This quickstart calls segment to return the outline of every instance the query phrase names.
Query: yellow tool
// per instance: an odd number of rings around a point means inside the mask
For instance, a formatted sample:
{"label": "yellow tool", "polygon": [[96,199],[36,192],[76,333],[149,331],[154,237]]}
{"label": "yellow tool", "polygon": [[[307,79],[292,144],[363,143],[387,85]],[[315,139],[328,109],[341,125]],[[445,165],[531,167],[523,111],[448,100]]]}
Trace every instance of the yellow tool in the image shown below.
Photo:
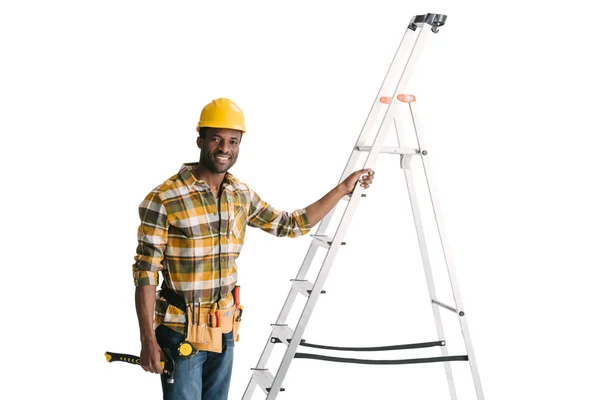
{"label": "yellow tool", "polygon": [[[162,349],[163,353],[166,357],[168,361],[161,361],[161,366],[163,369],[163,373],[167,374],[167,383],[174,383],[175,371],[175,365],[172,357],[168,349]],[[104,353],[107,361],[112,362],[119,361],[137,365],[140,365],[140,357],[132,355],[127,354],[108,352],[108,351]]]}
{"label": "yellow tool", "polygon": [[185,358],[189,358],[197,353],[197,349],[192,345],[193,344],[186,339],[182,342],[181,342],[178,348],[179,355]]}

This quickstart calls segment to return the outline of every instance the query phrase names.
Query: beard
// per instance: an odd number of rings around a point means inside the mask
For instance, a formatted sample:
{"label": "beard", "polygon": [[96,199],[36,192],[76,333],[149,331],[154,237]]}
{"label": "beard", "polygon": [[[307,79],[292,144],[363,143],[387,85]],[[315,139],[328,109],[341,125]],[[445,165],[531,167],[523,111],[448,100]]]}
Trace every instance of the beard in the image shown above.
{"label": "beard", "polygon": [[200,161],[207,169],[214,173],[224,173],[228,171],[235,163],[237,158],[236,156],[231,155],[229,160],[225,163],[218,162],[215,158],[219,155],[222,155],[222,153],[211,153],[202,151]]}

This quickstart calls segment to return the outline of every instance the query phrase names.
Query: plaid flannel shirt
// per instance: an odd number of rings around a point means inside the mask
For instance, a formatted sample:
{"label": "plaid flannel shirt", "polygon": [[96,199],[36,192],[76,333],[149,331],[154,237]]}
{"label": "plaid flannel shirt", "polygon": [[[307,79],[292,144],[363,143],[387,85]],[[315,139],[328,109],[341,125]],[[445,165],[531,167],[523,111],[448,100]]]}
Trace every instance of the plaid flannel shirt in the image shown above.
{"label": "plaid flannel shirt", "polygon": [[[138,244],[133,271],[135,285],[158,285],[160,270],[166,284],[185,299],[186,304],[195,303],[206,308],[218,300],[220,308],[233,306],[232,292],[237,280],[236,260],[243,246],[246,225],[257,227],[276,236],[294,237],[308,233],[311,228],[304,208],[291,213],[277,210],[265,202],[251,189],[227,172],[220,197],[216,200],[207,183],[195,178],[191,171],[196,163],[185,163],[179,172],[149,193],[139,206],[140,224],[138,231]],[[155,311],[155,326],[162,324],[185,335],[185,313],[157,296]]]}

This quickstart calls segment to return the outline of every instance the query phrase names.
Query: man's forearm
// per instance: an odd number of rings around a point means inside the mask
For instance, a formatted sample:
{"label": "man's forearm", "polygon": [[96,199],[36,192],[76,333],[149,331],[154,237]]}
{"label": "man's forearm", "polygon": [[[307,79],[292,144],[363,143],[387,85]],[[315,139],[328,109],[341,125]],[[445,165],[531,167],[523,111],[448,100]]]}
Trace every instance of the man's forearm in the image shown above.
{"label": "man's forearm", "polygon": [[307,217],[311,225],[314,226],[323,219],[326,214],[333,209],[333,208],[347,193],[344,186],[340,184],[333,189],[320,199],[314,203],[310,205],[305,208]]}
{"label": "man's forearm", "polygon": [[372,183],[374,172],[369,168],[356,171],[351,174],[338,185],[318,201],[305,208],[307,217],[311,225],[314,226],[328,213],[332,210],[335,205],[346,195],[353,192],[356,184],[359,183],[361,187],[365,189]]}
{"label": "man's forearm", "polygon": [[156,294],[156,286],[150,285],[142,285],[136,287],[135,298],[136,309],[140,331],[140,340],[143,342],[148,340],[153,341],[155,340],[153,325],[154,317],[154,309]]}

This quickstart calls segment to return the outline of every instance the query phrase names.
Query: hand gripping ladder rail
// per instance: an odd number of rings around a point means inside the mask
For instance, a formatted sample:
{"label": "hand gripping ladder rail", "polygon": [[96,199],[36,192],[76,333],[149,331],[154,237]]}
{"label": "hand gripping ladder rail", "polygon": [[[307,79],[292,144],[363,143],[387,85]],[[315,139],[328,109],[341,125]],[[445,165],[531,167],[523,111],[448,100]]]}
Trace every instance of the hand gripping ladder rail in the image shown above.
{"label": "hand gripping ladder rail", "polygon": [[[416,60],[430,32],[437,33],[439,27],[445,24],[446,16],[438,14],[427,14],[413,17],[400,44],[339,182],[354,171],[361,153],[367,152],[364,168],[373,168],[379,153],[389,153],[399,155],[407,184],[437,332],[438,341],[394,346],[363,348],[347,348],[307,344],[302,337],[313,310],[318,300],[329,272],[340,246],[344,245],[343,239],[362,194],[362,188],[357,184],[351,196],[346,196],[347,205],[334,236],[328,238],[325,233],[333,215],[333,209],[321,222],[298,273],[292,284],[290,291],[261,356],[252,374],[242,400],[250,400],[257,385],[265,392],[267,400],[274,400],[283,389],[282,384],[293,358],[310,358],[328,361],[349,362],[368,364],[406,364],[436,362],[444,362],[451,400],[457,400],[450,361],[469,361],[476,394],[478,400],[484,399],[465,314],[444,232],[426,150],[417,116],[415,96],[402,94]],[[434,215],[456,307],[441,303],[436,297],[434,282],[415,190],[410,162],[413,157],[418,157],[422,161]],[[368,360],[337,358],[314,354],[296,353],[298,346],[337,350],[369,351],[409,349],[440,346],[442,355],[438,357],[396,360]],[[390,147],[383,146],[387,132],[394,126],[400,143],[400,138],[394,118],[399,108],[408,105],[419,148]],[[445,343],[440,308],[457,313],[465,344],[466,355],[449,356]],[[265,367],[274,347],[278,342],[288,346],[275,376]],[[285,322],[299,293],[308,299],[294,330],[289,327]],[[327,252],[314,284],[305,279],[311,264],[319,247],[325,247]],[[367,139],[374,128],[378,130],[370,146]]]}

